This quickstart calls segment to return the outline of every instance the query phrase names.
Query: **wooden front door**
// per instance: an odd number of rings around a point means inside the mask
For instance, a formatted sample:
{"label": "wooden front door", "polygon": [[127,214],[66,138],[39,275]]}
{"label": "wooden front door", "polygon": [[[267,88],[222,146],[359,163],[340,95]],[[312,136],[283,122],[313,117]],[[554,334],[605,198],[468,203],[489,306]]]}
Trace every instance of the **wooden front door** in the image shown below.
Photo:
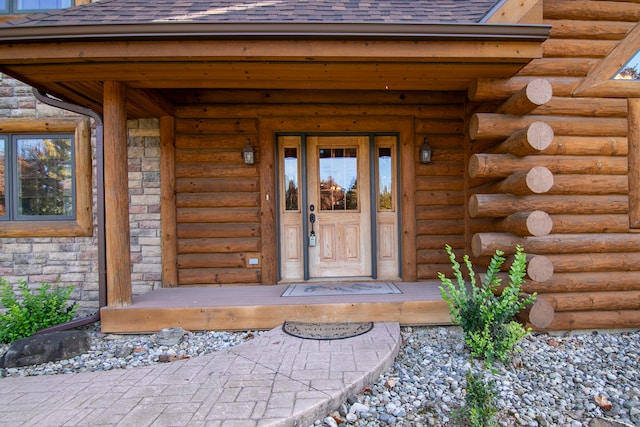
{"label": "wooden front door", "polygon": [[324,279],[383,278],[399,278],[398,210],[395,201],[396,193],[395,164],[396,136],[367,135],[299,135],[278,137],[279,175],[280,276],[282,281]]}
{"label": "wooden front door", "polygon": [[365,136],[309,136],[307,140],[307,206],[310,225],[308,254],[309,258],[309,278],[344,277],[371,277],[371,218],[370,205],[369,138]]}

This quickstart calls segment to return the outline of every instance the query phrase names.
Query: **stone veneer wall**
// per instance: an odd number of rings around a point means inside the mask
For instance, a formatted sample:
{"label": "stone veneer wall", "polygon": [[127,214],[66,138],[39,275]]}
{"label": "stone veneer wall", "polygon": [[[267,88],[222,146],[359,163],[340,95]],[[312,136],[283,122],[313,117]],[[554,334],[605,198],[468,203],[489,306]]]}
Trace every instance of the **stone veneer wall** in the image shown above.
{"label": "stone veneer wall", "polygon": [[[80,304],[79,316],[97,311],[98,305],[98,275],[96,218],[95,159],[94,161],[93,179],[94,233],[92,237],[66,238],[0,238],[0,276],[15,286],[22,279],[37,287],[41,282],[52,283],[59,281],[62,286],[74,286],[72,299]],[[157,120],[129,120],[129,162],[130,212],[132,283],[134,296],[161,287],[160,206],[159,148],[159,126]],[[46,118],[77,116],[76,114],[48,106],[37,101],[33,95],[31,87],[0,73],[0,118]],[[95,140],[92,136],[92,150],[95,154]]]}

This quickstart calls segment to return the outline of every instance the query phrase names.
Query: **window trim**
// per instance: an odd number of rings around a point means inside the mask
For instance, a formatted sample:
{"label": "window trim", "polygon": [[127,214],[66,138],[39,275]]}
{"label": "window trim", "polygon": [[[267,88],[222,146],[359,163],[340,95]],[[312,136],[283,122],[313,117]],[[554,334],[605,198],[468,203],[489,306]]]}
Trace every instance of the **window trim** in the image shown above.
{"label": "window trim", "polygon": [[0,132],[9,134],[62,133],[74,133],[75,143],[75,170],[74,183],[76,190],[75,220],[30,220],[4,221],[0,222],[0,237],[88,237],[93,235],[92,186],[91,137],[91,131],[88,118],[82,119],[0,119]]}

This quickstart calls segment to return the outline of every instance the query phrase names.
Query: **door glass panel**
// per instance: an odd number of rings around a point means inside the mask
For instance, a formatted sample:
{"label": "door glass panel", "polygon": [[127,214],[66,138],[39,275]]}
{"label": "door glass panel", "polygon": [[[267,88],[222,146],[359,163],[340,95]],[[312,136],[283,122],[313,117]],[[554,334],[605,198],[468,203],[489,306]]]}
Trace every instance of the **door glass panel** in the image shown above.
{"label": "door glass panel", "polygon": [[393,210],[393,177],[392,156],[392,152],[391,148],[378,148],[378,204],[379,210]]}
{"label": "door glass panel", "polygon": [[358,177],[357,162],[357,148],[319,148],[319,172],[320,176],[319,185],[321,210],[328,211],[351,211],[358,210],[358,194],[357,181]]}
{"label": "door glass panel", "polygon": [[284,177],[285,199],[285,210],[290,211],[296,211],[299,209],[298,194],[299,188],[298,179],[299,173],[298,150],[294,147],[287,148],[284,148]]}

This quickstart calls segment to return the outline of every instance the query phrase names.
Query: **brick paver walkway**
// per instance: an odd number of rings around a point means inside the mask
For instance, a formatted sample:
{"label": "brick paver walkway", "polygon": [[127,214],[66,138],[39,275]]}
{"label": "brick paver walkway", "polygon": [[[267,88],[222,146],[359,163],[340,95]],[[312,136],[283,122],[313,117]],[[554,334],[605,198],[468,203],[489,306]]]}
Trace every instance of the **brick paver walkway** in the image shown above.
{"label": "brick paver walkway", "polygon": [[149,367],[103,372],[0,379],[0,426],[217,426],[221,427],[306,426],[334,409],[350,395],[358,393],[365,385],[373,383],[383,371],[390,367],[400,347],[400,332],[398,323],[376,323],[372,331],[354,338],[324,341],[299,339],[286,334],[278,327],[248,342],[226,350],[190,359]]}

